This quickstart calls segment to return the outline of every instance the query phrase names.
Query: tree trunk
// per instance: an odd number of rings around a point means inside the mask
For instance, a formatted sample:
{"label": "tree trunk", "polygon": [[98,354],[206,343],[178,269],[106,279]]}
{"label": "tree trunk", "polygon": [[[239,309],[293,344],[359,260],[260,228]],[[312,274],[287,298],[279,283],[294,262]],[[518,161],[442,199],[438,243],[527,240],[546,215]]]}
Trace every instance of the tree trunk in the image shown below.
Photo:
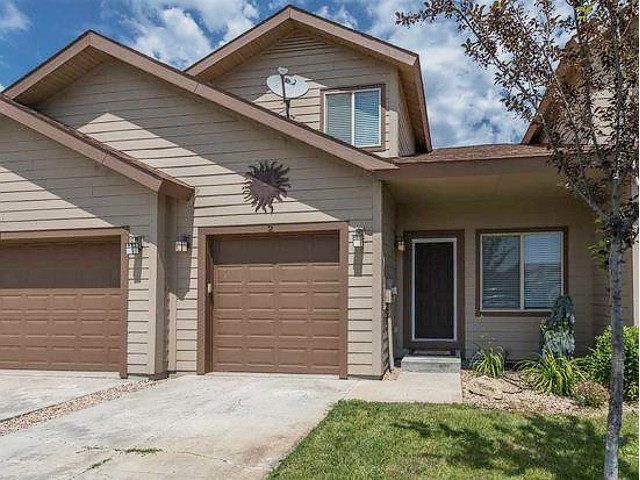
{"label": "tree trunk", "polygon": [[612,337],[612,358],[610,382],[610,396],[605,448],[604,479],[609,480],[616,480],[618,476],[618,456],[619,436],[622,419],[624,356],[622,310],[622,282],[621,275],[622,253],[622,242],[618,239],[614,239],[611,244],[609,267],[610,312]]}

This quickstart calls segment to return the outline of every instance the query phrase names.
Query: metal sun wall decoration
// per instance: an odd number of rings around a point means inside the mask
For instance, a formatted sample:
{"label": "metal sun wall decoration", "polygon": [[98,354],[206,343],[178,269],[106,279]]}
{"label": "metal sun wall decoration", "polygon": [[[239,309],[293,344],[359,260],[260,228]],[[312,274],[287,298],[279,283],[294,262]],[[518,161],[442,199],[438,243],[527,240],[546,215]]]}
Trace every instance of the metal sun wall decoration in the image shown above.
{"label": "metal sun wall decoration", "polygon": [[275,201],[282,202],[287,195],[287,191],[291,188],[288,176],[289,168],[279,162],[278,161],[261,161],[256,165],[249,167],[249,172],[245,174],[246,179],[243,188],[244,200],[250,203],[256,213],[261,210],[265,213],[273,213],[273,204]]}

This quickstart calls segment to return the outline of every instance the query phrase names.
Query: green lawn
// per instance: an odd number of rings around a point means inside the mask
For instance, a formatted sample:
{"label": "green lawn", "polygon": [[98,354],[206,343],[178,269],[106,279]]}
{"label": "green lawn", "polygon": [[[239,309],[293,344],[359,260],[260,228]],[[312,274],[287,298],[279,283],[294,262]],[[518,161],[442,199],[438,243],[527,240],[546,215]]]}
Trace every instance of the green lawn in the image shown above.
{"label": "green lawn", "polygon": [[[538,479],[602,479],[603,444],[606,418],[592,419],[565,416],[523,415],[499,411],[488,411],[466,406],[411,404],[380,404],[355,401],[344,401],[338,403],[329,414],[283,462],[270,478],[289,479],[327,478],[334,479],[416,478],[437,479],[494,479],[515,478]],[[624,418],[619,478],[638,479],[638,416]]]}

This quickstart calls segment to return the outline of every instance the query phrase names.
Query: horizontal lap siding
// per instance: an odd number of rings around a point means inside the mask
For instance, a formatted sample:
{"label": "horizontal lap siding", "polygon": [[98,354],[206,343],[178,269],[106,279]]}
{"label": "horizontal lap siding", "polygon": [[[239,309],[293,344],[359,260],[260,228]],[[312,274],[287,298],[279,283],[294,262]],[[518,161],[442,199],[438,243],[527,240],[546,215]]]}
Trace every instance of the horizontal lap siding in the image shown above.
{"label": "horizontal lap siding", "polygon": [[[8,119],[0,119],[0,231],[18,231],[116,227],[129,226],[131,230],[141,235],[149,234],[151,200],[156,195],[124,177]],[[130,373],[145,373],[148,359],[148,259],[144,253],[142,258],[129,263],[128,333],[128,367]]]}
{"label": "horizontal lap siding", "polygon": [[287,67],[291,73],[299,75],[308,81],[310,88],[306,96],[291,101],[291,113],[294,119],[317,129],[321,128],[320,111],[321,89],[382,84],[386,85],[387,106],[389,111],[384,122],[387,140],[382,156],[397,156],[396,128],[395,127],[398,98],[397,93],[397,72],[390,66],[359,53],[298,31],[293,33],[277,42],[258,55],[213,82],[216,86],[271,110],[279,112],[283,110],[282,100],[267,89],[265,82],[267,77],[276,73],[277,66]]}
{"label": "horizontal lap siding", "polygon": [[[414,133],[409,116],[407,106],[405,101],[401,100],[398,115],[398,156],[408,156],[415,153],[415,138]],[[401,92],[399,97],[404,98]]]}
{"label": "horizontal lap siding", "polygon": [[[479,345],[485,345],[490,341],[507,349],[510,361],[535,356],[538,349],[539,325],[543,317],[498,317],[487,314],[481,318],[476,318],[476,229],[521,228],[568,226],[569,230],[569,293],[574,301],[576,310],[576,341],[578,351],[583,354],[593,338],[593,317],[592,306],[593,278],[595,265],[591,259],[587,248],[594,240],[594,228],[593,219],[589,212],[572,197],[557,199],[537,198],[534,207],[530,201],[494,202],[487,201],[422,204],[405,204],[398,206],[402,216],[400,224],[403,230],[440,230],[465,229],[465,303],[466,355],[470,357]],[[410,254],[408,248],[404,255]]]}
{"label": "horizontal lap siding", "polygon": [[[120,64],[113,63],[102,66],[74,84],[72,89],[50,101],[42,108],[49,114],[80,129],[84,132],[196,187],[194,202],[175,202],[176,227],[166,235],[170,245],[178,235],[190,234],[193,240],[193,248],[186,254],[169,253],[170,273],[169,289],[176,299],[167,306],[172,317],[169,322],[169,370],[196,371],[197,306],[197,231],[198,227],[231,226],[271,223],[291,223],[347,220],[352,227],[363,227],[368,231],[363,255],[355,255],[351,244],[349,248],[349,373],[369,375],[372,371],[372,241],[369,233],[372,228],[372,191],[374,179],[363,171],[238,117],[231,116],[210,104],[193,98]],[[242,200],[243,174],[259,160],[277,160],[290,166],[289,178],[292,188],[284,202],[274,204],[274,214],[257,214]]]}

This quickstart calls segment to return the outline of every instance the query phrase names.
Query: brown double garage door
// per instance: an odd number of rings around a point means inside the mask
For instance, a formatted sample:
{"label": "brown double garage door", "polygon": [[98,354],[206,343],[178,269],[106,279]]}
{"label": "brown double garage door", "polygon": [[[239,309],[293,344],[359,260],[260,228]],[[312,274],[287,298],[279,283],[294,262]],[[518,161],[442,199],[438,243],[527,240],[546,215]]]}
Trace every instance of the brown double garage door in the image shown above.
{"label": "brown double garage door", "polygon": [[338,233],[315,233],[311,234],[277,234],[265,236],[215,237],[210,245],[212,264],[213,296],[211,345],[214,371],[228,371],[339,374],[343,350],[341,339],[341,278],[339,237]]}
{"label": "brown double garage door", "polygon": [[123,298],[121,287],[121,249],[118,237],[113,240],[100,240],[77,242],[66,241],[39,243],[19,243],[0,244],[0,368],[12,368],[58,370],[112,371],[121,370],[122,354]]}

